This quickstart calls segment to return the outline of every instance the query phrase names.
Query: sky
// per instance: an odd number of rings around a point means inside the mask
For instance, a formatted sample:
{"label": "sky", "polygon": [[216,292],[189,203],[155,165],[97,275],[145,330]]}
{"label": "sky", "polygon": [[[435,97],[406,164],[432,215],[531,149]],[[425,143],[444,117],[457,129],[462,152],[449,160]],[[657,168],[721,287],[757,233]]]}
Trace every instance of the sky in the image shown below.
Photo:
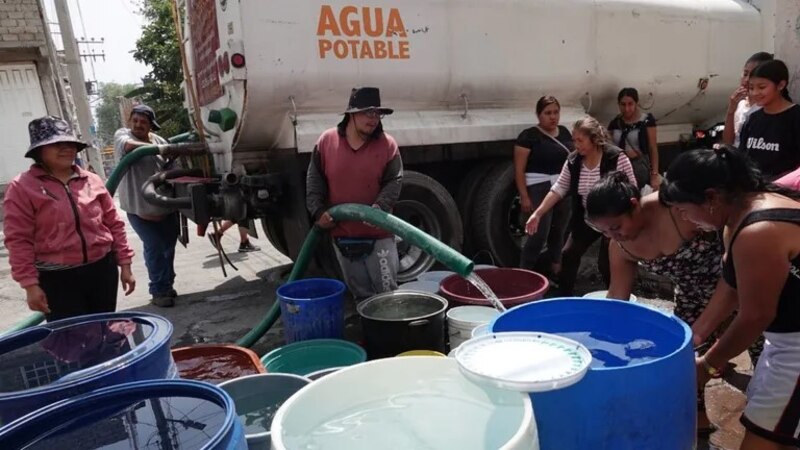
{"label": "sky", "polygon": [[[81,53],[88,53],[92,50],[96,53],[105,52],[105,61],[99,58],[92,63],[84,59],[83,66],[86,79],[102,82],[137,83],[150,71],[146,66],[134,60],[132,54],[143,25],[143,18],[137,13],[139,0],[67,0],[69,7],[75,36],[78,40],[94,38],[98,41],[104,37],[103,45],[80,45]],[[49,22],[57,22],[54,4],[54,0],[43,0]],[[57,48],[62,49],[59,35],[53,35]],[[51,31],[58,31],[57,25],[51,25]]]}

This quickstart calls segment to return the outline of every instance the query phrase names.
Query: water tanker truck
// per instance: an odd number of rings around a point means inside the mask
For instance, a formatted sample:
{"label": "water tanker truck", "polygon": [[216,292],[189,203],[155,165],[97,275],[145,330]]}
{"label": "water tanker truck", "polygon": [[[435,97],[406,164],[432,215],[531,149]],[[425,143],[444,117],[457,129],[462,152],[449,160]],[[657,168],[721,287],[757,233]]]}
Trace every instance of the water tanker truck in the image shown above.
{"label": "water tanker truck", "polygon": [[[796,28],[800,7],[794,0],[380,0],[358,3],[335,0],[184,0],[183,10],[183,49],[187,71],[186,104],[210,149],[212,168],[205,178],[176,182],[175,196],[188,197],[182,212],[203,228],[213,219],[262,219],[263,231],[277,250],[295,258],[312,222],[305,208],[305,171],[319,134],[338,123],[352,87],[379,86],[384,104],[396,110],[384,119],[384,127],[399,143],[405,167],[402,195],[393,213],[466,254],[509,266],[517,264],[523,235],[511,161],[513,142],[520,131],[536,123],[533,105],[542,94],[555,95],[562,104],[561,122],[569,127],[573,121],[589,113],[605,123],[617,113],[616,93],[626,85],[639,89],[641,106],[658,118],[661,149],[670,149],[695,126],[710,125],[722,120],[729,95],[737,85],[745,58],[760,50],[774,51],[797,72],[800,42]],[[398,239],[401,261],[401,281],[412,279],[435,263],[429,256]]]}

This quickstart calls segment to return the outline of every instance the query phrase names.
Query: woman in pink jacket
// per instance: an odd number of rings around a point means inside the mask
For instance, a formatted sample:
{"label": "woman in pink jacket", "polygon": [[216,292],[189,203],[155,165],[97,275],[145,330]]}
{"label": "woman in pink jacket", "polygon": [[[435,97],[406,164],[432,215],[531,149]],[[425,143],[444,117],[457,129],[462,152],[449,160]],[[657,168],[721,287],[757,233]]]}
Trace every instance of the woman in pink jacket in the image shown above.
{"label": "woman in pink jacket", "polygon": [[86,314],[115,311],[116,306],[118,274],[126,295],[132,293],[136,285],[130,267],[133,251],[127,241],[124,222],[120,219],[111,196],[98,176],[82,169],[74,163],[77,152],[88,146],[76,137],[68,123],[62,119],[48,116],[31,121],[28,126],[31,144],[25,155],[35,161],[29,170],[17,176],[8,186],[4,200],[5,218],[4,223],[5,245],[9,252],[12,276],[26,291],[28,305],[31,310],[43,312],[49,321]]}

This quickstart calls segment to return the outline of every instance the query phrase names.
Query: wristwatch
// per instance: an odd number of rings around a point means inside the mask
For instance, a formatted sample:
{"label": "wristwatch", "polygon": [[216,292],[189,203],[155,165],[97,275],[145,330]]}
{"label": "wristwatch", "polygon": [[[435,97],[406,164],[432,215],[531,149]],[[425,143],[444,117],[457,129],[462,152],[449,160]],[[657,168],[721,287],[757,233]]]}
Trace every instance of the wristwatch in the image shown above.
{"label": "wristwatch", "polygon": [[706,359],[707,358],[702,358],[703,365],[707,372],[710,376],[712,378],[721,378],[723,374],[723,371],[717,368],[712,366]]}

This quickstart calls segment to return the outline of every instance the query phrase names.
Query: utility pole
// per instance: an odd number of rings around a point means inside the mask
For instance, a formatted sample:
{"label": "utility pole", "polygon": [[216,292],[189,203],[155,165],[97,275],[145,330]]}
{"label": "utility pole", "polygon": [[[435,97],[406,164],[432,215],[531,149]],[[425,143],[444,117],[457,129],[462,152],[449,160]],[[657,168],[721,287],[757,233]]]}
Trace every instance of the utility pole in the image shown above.
{"label": "utility pole", "polygon": [[72,95],[77,110],[78,122],[81,138],[89,144],[85,152],[88,159],[87,163],[92,165],[98,175],[105,181],[105,174],[102,161],[98,149],[94,148],[92,140],[91,126],[93,122],[89,105],[81,59],[77,41],[74,35],[67,0],[55,0],[55,7],[63,43],[69,81]]}

